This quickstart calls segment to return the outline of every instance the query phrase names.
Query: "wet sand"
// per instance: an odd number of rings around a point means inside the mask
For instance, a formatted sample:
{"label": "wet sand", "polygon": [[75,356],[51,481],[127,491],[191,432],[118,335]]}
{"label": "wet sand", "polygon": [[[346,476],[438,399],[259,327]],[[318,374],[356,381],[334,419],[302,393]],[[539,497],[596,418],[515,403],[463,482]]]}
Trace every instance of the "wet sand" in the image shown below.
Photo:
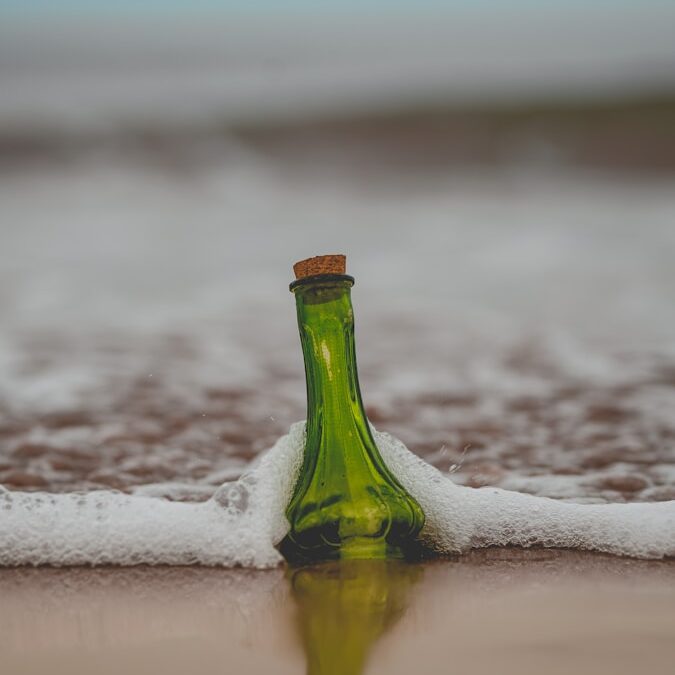
{"label": "wet sand", "polygon": [[261,571],[196,568],[8,569],[0,571],[0,644],[4,674],[175,673],[387,673],[508,672],[531,673],[670,673],[675,655],[675,562],[640,561],[572,551],[493,549],[474,552],[460,558],[413,565],[398,563],[366,563]]}

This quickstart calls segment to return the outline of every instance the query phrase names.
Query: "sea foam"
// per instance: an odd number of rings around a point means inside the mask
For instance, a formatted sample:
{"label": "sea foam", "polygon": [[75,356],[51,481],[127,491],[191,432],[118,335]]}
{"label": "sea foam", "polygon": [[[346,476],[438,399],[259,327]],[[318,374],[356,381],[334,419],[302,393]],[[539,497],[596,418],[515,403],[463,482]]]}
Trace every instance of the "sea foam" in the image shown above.
{"label": "sea foam", "polygon": [[[224,484],[204,503],[181,503],[158,498],[108,491],[62,494],[11,492],[0,488],[0,565],[76,565],[195,564],[268,568],[283,560],[275,547],[289,528],[284,513],[299,470],[304,440],[304,423],[297,423],[238,480]],[[489,487],[476,489],[461,486],[415,455],[393,436],[372,430],[386,464],[421,505],[427,517],[422,536],[427,546],[440,554],[460,553],[474,547],[513,545],[522,546],[571,547],[644,558],[675,556],[675,502],[591,505],[568,503]]]}

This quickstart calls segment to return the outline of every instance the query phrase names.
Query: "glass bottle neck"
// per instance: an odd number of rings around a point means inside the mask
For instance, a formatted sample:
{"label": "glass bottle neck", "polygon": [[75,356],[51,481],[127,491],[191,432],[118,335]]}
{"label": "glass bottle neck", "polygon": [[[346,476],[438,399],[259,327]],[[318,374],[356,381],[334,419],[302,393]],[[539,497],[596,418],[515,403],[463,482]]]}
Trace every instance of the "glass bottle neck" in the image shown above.
{"label": "glass bottle neck", "polygon": [[295,287],[298,322],[304,358],[307,383],[307,429],[309,437],[328,419],[341,423],[338,428],[349,419],[358,424],[367,424],[360,393],[354,346],[354,321],[351,300],[352,279],[337,279],[312,281]]}

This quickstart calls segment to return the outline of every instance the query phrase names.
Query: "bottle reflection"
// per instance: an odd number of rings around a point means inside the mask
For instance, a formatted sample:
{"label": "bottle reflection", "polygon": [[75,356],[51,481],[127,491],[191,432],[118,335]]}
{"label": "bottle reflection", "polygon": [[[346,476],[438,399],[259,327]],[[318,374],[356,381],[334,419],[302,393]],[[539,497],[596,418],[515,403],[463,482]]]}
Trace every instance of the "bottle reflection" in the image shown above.
{"label": "bottle reflection", "polygon": [[373,644],[400,619],[407,609],[409,591],[422,577],[423,567],[402,560],[345,560],[298,568],[289,568],[288,576],[298,612],[297,624],[306,653],[308,675],[358,675],[362,673],[369,652]]}

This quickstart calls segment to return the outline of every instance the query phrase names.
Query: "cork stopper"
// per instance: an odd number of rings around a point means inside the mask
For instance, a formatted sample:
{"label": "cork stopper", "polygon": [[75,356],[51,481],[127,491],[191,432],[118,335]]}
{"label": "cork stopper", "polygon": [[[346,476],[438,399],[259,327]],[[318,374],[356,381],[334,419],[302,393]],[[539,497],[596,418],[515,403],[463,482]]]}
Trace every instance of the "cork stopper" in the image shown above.
{"label": "cork stopper", "polygon": [[346,271],[346,256],[342,254],[327,255],[312,257],[298,262],[293,265],[293,269],[297,280],[312,276],[328,274],[335,275],[344,275]]}

